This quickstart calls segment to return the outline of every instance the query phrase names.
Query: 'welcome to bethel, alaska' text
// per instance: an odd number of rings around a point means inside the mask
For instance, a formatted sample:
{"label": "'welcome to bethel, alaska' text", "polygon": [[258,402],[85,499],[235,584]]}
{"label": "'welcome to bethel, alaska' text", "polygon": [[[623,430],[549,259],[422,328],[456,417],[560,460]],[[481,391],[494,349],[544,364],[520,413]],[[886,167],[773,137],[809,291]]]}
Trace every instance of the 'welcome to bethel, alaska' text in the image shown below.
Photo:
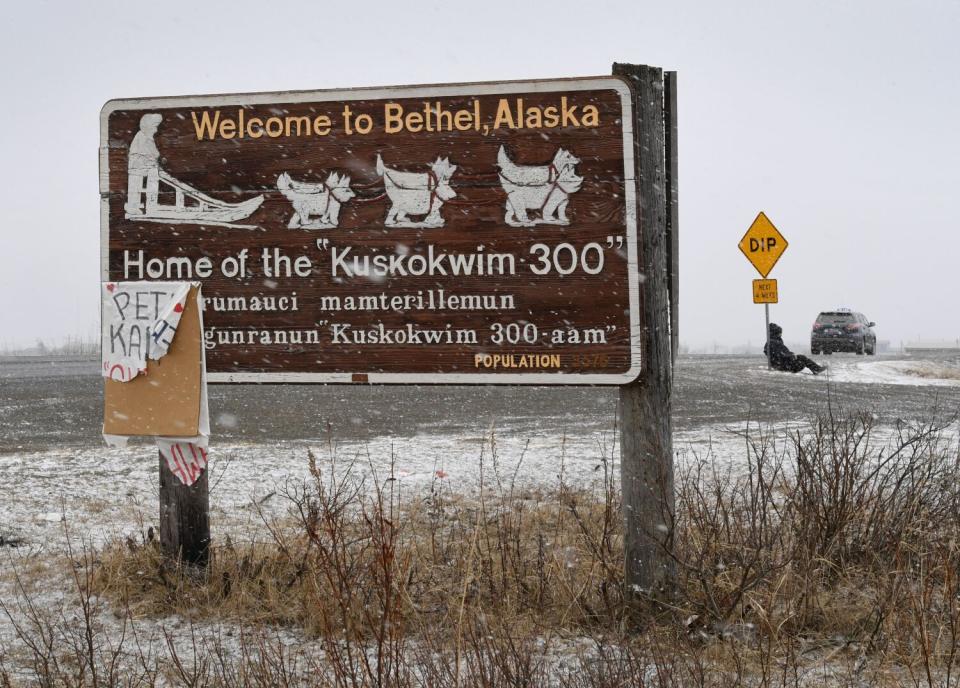
{"label": "'welcome to bethel, alaska' text", "polygon": [[287,114],[272,107],[268,116],[242,107],[235,114],[217,109],[190,113],[197,140],[298,137],[325,137],[337,128],[347,135],[367,135],[375,130],[387,134],[457,131],[481,131],[488,134],[491,130],[508,129],[596,128],[600,122],[600,112],[595,104],[577,105],[563,95],[557,103],[549,105],[529,105],[522,97],[499,99],[494,113],[489,117],[482,110],[480,101],[474,99],[468,108],[449,109],[441,101],[423,102],[421,107],[410,109],[394,102],[383,103],[377,127],[372,114],[357,111],[348,104],[344,105],[337,122],[330,114],[302,115]]}

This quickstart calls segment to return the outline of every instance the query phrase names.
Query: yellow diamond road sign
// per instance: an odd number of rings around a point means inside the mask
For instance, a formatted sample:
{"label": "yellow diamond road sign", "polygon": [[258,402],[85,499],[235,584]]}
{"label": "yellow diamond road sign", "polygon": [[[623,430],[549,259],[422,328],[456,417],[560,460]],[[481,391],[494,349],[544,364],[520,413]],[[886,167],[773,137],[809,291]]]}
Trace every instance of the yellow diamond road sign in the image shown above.
{"label": "yellow diamond road sign", "polygon": [[739,243],[739,248],[758,271],[762,277],[766,278],[789,244],[763,212],[760,212]]}

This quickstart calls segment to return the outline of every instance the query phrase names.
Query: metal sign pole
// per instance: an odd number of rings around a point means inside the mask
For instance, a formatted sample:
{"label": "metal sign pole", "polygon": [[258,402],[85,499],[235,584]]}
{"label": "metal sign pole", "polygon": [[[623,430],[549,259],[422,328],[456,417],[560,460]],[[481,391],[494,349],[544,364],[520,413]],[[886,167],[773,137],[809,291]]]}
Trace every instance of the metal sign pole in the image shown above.
{"label": "metal sign pole", "polygon": [[761,210],[738,244],[741,251],[758,271],[763,279],[754,281],[754,303],[764,303],[765,309],[766,331],[765,335],[768,369],[772,368],[769,328],[770,321],[769,310],[769,303],[778,303],[778,297],[776,280],[768,279],[769,274],[788,246],[787,241]]}
{"label": "metal sign pole", "polygon": [[770,340],[770,323],[769,304],[765,304],[766,338],[766,346],[768,369],[772,369]]}

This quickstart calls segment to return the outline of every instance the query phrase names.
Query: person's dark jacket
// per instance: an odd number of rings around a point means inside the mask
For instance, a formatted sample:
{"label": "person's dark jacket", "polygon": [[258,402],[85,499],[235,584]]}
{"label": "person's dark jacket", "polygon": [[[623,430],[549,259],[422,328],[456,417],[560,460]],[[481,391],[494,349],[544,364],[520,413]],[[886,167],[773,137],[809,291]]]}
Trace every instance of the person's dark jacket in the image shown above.
{"label": "person's dark jacket", "polygon": [[[769,356],[770,362],[772,367],[778,370],[789,372],[794,372],[797,366],[798,361],[794,353],[789,350],[784,343],[782,337],[782,329],[775,324],[771,324],[769,335],[769,344],[764,347],[764,354]],[[768,345],[770,353],[768,355]]]}

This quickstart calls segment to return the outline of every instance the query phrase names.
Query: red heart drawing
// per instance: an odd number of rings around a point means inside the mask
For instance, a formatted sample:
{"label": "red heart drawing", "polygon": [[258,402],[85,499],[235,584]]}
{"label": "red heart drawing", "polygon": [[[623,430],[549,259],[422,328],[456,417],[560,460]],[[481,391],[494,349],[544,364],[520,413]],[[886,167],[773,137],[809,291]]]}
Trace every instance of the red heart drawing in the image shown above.
{"label": "red heart drawing", "polygon": [[108,291],[112,293],[115,289],[116,285],[112,283],[108,283],[106,287]]}
{"label": "red heart drawing", "polygon": [[179,303],[177,303],[174,307],[174,311],[180,314],[183,310],[183,306]]}

